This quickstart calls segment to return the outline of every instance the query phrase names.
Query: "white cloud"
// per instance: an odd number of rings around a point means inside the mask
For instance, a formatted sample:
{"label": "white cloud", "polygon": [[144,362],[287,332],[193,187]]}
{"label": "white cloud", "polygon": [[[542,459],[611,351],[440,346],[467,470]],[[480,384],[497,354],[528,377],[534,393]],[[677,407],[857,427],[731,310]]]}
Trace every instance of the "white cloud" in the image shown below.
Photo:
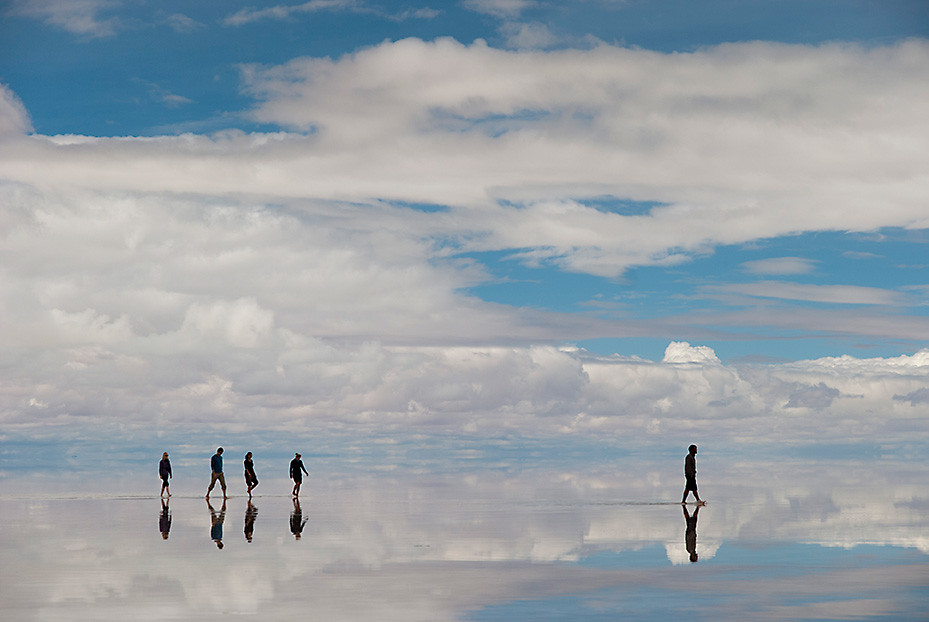
{"label": "white cloud", "polygon": [[714,351],[710,348],[705,346],[692,346],[686,342],[672,342],[666,349],[662,361],[666,363],[687,363],[710,364],[718,364],[720,362]]}
{"label": "white cloud", "polygon": [[[235,426],[384,425],[490,432],[671,435],[700,431],[728,438],[803,439],[819,425],[829,434],[907,436],[927,373],[920,367],[876,361],[757,367],[723,365],[709,348],[673,343],[662,362],[606,357],[545,345],[599,336],[640,334],[647,322],[614,322],[517,309],[483,302],[461,292],[487,278],[478,265],[454,259],[458,251],[507,250],[523,259],[611,277],[634,265],[673,264],[712,247],[803,230],[925,226],[926,179],[920,167],[926,132],[924,69],[929,45],[916,41],[889,47],[731,45],[675,55],[610,47],[552,52],[505,51],[454,42],[406,40],[377,46],[337,59],[299,59],[278,67],[246,67],[242,79],[259,101],[254,118],[294,128],[295,132],[108,138],[30,135],[26,112],[7,88],[0,109],[1,224],[0,341],[11,356],[4,360],[0,396],[4,424],[26,428],[77,421],[142,423],[155,418],[180,425],[218,418]],[[929,328],[924,318],[801,310],[792,314],[761,308],[737,317],[740,322],[920,338]],[[769,282],[716,290],[729,295],[886,306],[907,301],[895,292],[873,288]],[[662,203],[644,215],[599,212],[578,199],[606,195]],[[424,212],[392,205],[391,199],[449,206],[445,211]],[[719,313],[688,321],[730,326]],[[827,424],[854,420],[852,429]],[[856,370],[834,377],[840,365]]]}
{"label": "white cloud", "polygon": [[169,15],[166,19],[166,23],[176,32],[181,33],[191,33],[204,27],[204,25],[186,15],[178,13]]}
{"label": "white cloud", "polygon": [[707,292],[716,292],[726,294],[737,294],[746,296],[838,304],[873,305],[899,305],[904,303],[905,297],[899,293],[891,290],[869,287],[841,285],[816,285],[777,281],[763,281],[751,283],[708,286],[702,289]]}
{"label": "white cloud", "polygon": [[470,10],[500,18],[516,18],[526,9],[536,6],[538,4],[533,0],[463,0],[463,6]]}
{"label": "white cloud", "polygon": [[509,47],[520,49],[542,49],[550,47],[559,41],[546,25],[538,22],[523,23],[507,22],[500,29]]}
{"label": "white cloud", "polygon": [[5,85],[0,84],[0,136],[15,136],[25,134],[31,132],[32,128],[28,113],[20,99]]}
{"label": "white cloud", "polygon": [[268,19],[287,19],[295,15],[313,13],[324,11],[358,10],[361,5],[357,0],[311,0],[302,4],[290,5],[277,5],[259,9],[249,8],[244,8],[226,18],[223,23],[230,26],[241,26],[253,22]]}
{"label": "white cloud", "polygon": [[[724,45],[690,54],[668,54],[603,46],[590,50],[518,52],[492,49],[479,42],[467,47],[451,40],[390,42],[337,59],[298,59],[278,67],[247,66],[242,73],[248,92],[261,99],[253,118],[309,133],[97,139],[36,137],[6,142],[0,149],[0,170],[5,178],[32,184],[63,184],[120,190],[256,195],[358,201],[386,199],[454,206],[455,230],[450,234],[471,250],[532,249],[526,256],[574,271],[614,277],[631,265],[668,265],[721,244],[740,243],[800,231],[839,229],[863,231],[885,226],[915,227],[928,226],[923,201],[928,183],[918,166],[921,145],[929,136],[921,104],[928,96],[917,76],[929,57],[929,46],[918,41],[870,49],[836,45],[813,47],[759,43]],[[606,213],[574,201],[578,197],[606,195],[663,203],[644,216]]]}
{"label": "white cloud", "polygon": [[14,0],[10,10],[12,14],[40,19],[74,34],[96,37],[105,37],[114,35],[118,24],[117,18],[100,18],[101,13],[120,4],[117,0]]}
{"label": "white cloud", "polygon": [[769,275],[789,275],[808,274],[813,270],[818,262],[814,260],[796,257],[779,257],[745,262],[740,266],[746,271],[754,274]]}

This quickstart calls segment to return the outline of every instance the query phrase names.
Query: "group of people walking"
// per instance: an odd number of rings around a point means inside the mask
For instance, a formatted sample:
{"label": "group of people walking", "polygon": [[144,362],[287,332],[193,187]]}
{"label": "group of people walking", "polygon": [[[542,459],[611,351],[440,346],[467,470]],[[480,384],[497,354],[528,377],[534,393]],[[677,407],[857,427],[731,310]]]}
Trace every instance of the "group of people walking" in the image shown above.
{"label": "group of people walking", "polygon": [[[223,494],[223,499],[227,499],[223,462],[224,449],[219,447],[211,458],[210,462],[211,470],[211,480],[205,496],[207,500],[218,481]],[[290,477],[294,482],[292,494],[294,498],[298,496],[303,479],[303,475],[308,473],[302,461],[301,453],[295,453],[295,457],[290,463],[289,471]],[[169,485],[173,476],[173,472],[168,453],[164,451],[162,459],[159,464],[159,475],[162,481],[161,496],[171,496]],[[249,451],[245,455],[243,463],[245,481],[249,498],[252,496],[252,492],[259,483],[252,458],[253,454]]]}

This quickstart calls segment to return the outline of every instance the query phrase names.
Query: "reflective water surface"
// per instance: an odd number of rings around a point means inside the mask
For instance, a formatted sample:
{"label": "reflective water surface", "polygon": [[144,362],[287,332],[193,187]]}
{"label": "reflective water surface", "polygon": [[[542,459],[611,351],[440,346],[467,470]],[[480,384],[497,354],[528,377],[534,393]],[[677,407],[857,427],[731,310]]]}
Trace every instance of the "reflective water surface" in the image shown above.
{"label": "reflective water surface", "polygon": [[126,494],[126,482],[78,486],[53,492],[6,480],[0,499],[3,521],[0,555],[0,620],[202,620],[222,613],[243,620],[305,616],[321,620],[604,620],[627,619],[926,619],[929,596],[929,496],[921,482],[922,469],[844,465],[833,470],[797,465],[782,467],[761,485],[745,475],[752,467],[732,465],[701,491],[708,505],[681,507],[678,487],[655,476],[630,479],[608,473],[535,471],[515,475],[486,472],[436,476],[324,476],[307,480],[299,501],[290,497],[288,480],[264,480],[251,500],[230,485],[230,499],[201,497],[200,482],[174,485],[171,500],[158,499],[158,481],[151,482],[152,495]]}

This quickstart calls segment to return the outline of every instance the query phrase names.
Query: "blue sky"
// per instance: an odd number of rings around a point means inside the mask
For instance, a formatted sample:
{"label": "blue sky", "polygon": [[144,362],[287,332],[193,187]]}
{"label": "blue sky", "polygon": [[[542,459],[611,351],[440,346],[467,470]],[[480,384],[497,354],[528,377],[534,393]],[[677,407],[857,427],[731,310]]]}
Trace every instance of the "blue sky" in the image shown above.
{"label": "blue sky", "polygon": [[[3,342],[8,344],[0,410],[8,425],[26,434],[48,423],[184,421],[301,425],[446,426],[471,432],[642,430],[682,435],[694,426],[732,435],[738,411],[756,413],[759,422],[804,408],[838,417],[882,408],[899,412],[887,434],[903,437],[926,402],[924,349],[929,338],[929,188],[925,172],[929,9],[925,2],[829,1],[704,2],[477,0],[435,3],[311,0],[305,3],[16,0],[4,5],[0,27],[0,167]],[[638,377],[640,392],[622,384]]]}

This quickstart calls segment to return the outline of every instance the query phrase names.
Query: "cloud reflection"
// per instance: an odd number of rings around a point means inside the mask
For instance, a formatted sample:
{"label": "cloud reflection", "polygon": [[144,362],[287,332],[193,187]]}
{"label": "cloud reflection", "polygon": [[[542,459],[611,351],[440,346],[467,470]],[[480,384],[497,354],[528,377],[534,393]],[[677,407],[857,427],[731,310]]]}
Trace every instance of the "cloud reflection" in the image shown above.
{"label": "cloud reflection", "polygon": [[[803,479],[810,464],[773,467],[778,486],[741,488],[748,465],[728,465],[720,478],[708,459],[702,472],[709,505],[691,510],[657,494],[663,487],[676,497],[678,484],[637,477],[619,478],[607,473],[528,472],[513,476],[491,473],[420,477],[310,478],[302,502],[289,497],[285,481],[280,496],[232,497],[219,508],[176,492],[170,502],[148,498],[1,499],[9,529],[2,532],[1,568],[19,567],[17,574],[6,573],[0,614],[6,619],[111,619],[140,598],[154,606],[136,619],[192,619],[221,612],[274,618],[301,614],[310,602],[321,619],[445,620],[490,617],[508,609],[565,597],[574,602],[574,620],[594,606],[617,612],[647,595],[655,613],[695,593],[713,593],[702,606],[710,614],[732,618],[760,612],[816,611],[817,602],[868,600],[872,607],[906,611],[916,590],[914,577],[929,578],[927,535],[915,479],[891,481],[901,470],[889,464],[871,469],[872,483],[845,489],[838,482],[854,485],[861,472],[850,465]],[[227,512],[244,517],[244,538],[223,537]],[[158,510],[160,535],[136,527]],[[866,575],[877,578],[866,590],[843,580]],[[262,508],[260,535],[254,537],[258,502]],[[698,557],[700,574],[686,571]]]}

